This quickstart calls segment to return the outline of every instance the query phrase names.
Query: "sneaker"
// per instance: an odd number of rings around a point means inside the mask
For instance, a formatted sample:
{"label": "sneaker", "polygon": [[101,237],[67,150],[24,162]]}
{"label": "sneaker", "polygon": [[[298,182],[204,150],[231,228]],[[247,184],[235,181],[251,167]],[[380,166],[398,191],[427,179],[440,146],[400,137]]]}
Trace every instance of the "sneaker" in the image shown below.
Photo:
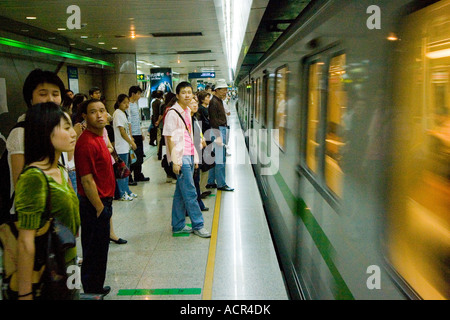
{"label": "sneaker", "polygon": [[132,191],[128,196],[133,198],[137,198],[139,196],[135,194],[134,194]]}
{"label": "sneaker", "polygon": [[185,224],[184,228],[178,231],[173,231],[173,234],[186,233],[191,233],[193,232],[192,228],[186,225]]}
{"label": "sneaker", "polygon": [[129,196],[127,193],[123,193],[125,194],[118,200],[123,201],[131,201],[135,198]]}
{"label": "sneaker", "polygon": [[210,238],[211,236],[211,235],[207,230],[207,229],[203,227],[204,228],[198,229],[200,230],[195,230],[193,231],[195,235],[196,235],[203,238]]}

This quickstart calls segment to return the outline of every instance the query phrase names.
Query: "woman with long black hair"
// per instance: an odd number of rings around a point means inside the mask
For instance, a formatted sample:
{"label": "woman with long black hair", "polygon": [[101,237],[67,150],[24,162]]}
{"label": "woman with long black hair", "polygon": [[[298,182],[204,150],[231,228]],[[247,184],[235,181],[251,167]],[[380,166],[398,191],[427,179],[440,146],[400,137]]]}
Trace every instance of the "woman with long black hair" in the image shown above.
{"label": "woman with long black hair", "polygon": [[[44,216],[47,198],[50,194],[51,203],[50,216],[55,217],[71,231],[76,236],[80,225],[79,204],[77,196],[68,181],[68,177],[64,167],[58,163],[62,152],[74,152],[76,140],[76,134],[69,115],[61,110],[60,106],[52,102],[47,102],[32,106],[26,114],[25,131],[25,171],[19,177],[15,191],[15,205],[18,221],[18,264],[17,275],[18,299],[34,299],[36,293],[32,287],[33,281],[32,277],[35,261],[35,257],[39,250],[35,245],[35,238],[38,230],[42,228],[47,221]],[[76,264],[77,251],[75,247],[67,250],[65,257],[66,267]],[[75,288],[72,292],[72,298],[77,300],[79,293]]]}

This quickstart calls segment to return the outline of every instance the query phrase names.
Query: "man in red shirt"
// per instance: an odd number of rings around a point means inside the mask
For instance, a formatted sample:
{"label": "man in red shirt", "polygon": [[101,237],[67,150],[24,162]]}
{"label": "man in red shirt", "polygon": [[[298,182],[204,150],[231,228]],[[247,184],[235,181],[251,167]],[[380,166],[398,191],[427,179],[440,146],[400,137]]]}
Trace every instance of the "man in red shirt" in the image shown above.
{"label": "man in red shirt", "polygon": [[107,111],[103,103],[95,99],[86,100],[79,108],[86,122],[87,128],[78,139],[75,150],[75,160],[78,190],[80,198],[81,238],[83,257],[81,272],[81,279],[84,292],[106,295],[110,292],[111,287],[103,287],[105,279],[110,235],[110,219],[112,215],[112,201],[115,189],[115,179],[111,160],[111,156],[103,138],[103,131],[107,121]]}

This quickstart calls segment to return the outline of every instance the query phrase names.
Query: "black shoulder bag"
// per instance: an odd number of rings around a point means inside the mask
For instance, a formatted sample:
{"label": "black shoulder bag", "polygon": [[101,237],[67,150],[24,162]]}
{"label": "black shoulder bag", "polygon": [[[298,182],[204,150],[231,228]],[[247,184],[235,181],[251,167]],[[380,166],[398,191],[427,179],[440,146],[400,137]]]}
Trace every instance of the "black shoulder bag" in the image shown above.
{"label": "black shoulder bag", "polygon": [[68,249],[76,246],[76,239],[72,232],[63,224],[57,219],[51,215],[51,196],[50,187],[47,176],[45,174],[41,169],[37,168],[46,178],[48,194],[47,195],[46,214],[50,221],[50,227],[48,234],[45,261],[45,268],[43,276],[42,299],[47,300],[66,300],[70,298],[71,291],[67,285],[67,276],[65,258],[65,254]]}
{"label": "black shoulder bag", "polygon": [[[43,171],[39,168],[31,166],[24,169],[22,173],[32,168],[38,169],[45,177],[47,184],[47,194],[45,211],[42,217],[47,221],[43,227],[38,229],[35,241],[35,257],[33,275],[33,294],[35,299],[44,300],[65,300],[70,299],[71,291],[67,285],[67,277],[65,259],[65,254],[68,249],[76,246],[76,241],[75,237],[71,231],[57,219],[51,215],[51,195],[50,186],[47,177]],[[14,300],[18,299],[17,266],[10,262],[10,273],[9,271],[6,286],[3,291],[7,300]],[[7,244],[7,248],[17,248],[18,231],[15,223],[11,221],[1,227],[9,240]],[[11,252],[7,251],[16,256],[4,257],[17,263],[17,251]]]}

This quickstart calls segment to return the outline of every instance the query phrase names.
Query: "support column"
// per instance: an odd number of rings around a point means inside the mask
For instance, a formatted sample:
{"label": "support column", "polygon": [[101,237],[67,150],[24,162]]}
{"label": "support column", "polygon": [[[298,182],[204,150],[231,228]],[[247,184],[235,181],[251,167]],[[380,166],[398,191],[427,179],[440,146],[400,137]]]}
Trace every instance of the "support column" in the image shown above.
{"label": "support column", "polygon": [[115,66],[114,70],[108,70],[104,72],[103,82],[104,94],[106,98],[106,106],[111,116],[114,112],[114,105],[119,94],[123,93],[128,95],[128,91],[130,87],[137,84],[137,78],[136,54],[128,53],[124,54],[114,54],[114,62]]}

